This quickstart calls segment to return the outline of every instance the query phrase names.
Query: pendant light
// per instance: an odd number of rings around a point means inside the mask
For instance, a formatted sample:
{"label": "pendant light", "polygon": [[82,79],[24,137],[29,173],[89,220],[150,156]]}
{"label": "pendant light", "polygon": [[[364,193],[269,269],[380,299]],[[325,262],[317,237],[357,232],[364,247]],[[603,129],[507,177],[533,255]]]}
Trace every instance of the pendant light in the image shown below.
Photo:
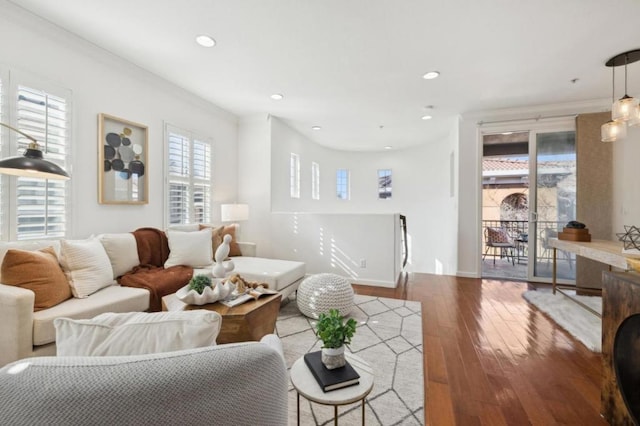
{"label": "pendant light", "polygon": [[[626,135],[626,127],[624,122],[619,120],[615,120],[611,119],[601,126],[601,142],[615,142],[620,138],[624,138]],[[612,67],[612,103],[615,98],[615,67]]]}
{"label": "pendant light", "polygon": [[[607,67],[611,67],[613,79],[612,84],[612,119],[601,126],[601,140],[604,142],[613,142],[625,138],[627,133],[627,126],[636,126],[640,125],[640,108],[638,98],[630,97],[627,93],[627,65],[640,60],[640,49],[636,49],[619,54],[609,59],[605,64]],[[613,102],[615,98],[615,67],[623,65],[625,68],[625,95],[617,101]]]}
{"label": "pendant light", "polygon": [[628,96],[627,91],[627,68],[629,57],[628,53],[624,53],[624,59],[625,93],[623,97],[613,103],[612,110],[612,119],[617,121],[621,120],[628,121],[632,115],[633,112],[635,112],[638,106],[638,99]]}

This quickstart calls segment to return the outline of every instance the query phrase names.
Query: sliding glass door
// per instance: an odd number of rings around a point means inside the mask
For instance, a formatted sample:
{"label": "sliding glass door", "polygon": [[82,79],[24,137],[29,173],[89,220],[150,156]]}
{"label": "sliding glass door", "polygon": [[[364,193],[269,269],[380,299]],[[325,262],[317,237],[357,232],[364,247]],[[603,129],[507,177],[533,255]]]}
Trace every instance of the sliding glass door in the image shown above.
{"label": "sliding glass door", "polygon": [[[529,248],[529,280],[538,281],[550,281],[552,274],[553,250],[549,244],[549,239],[556,238],[568,222],[576,219],[576,167],[575,130],[561,130],[559,131],[530,131],[530,138],[530,182],[536,183],[529,188],[531,197],[528,240]],[[567,252],[557,251],[558,278],[567,281],[575,280],[575,256]]]}
{"label": "sliding glass door", "polygon": [[[575,123],[573,117],[560,120],[529,121],[497,123],[491,126],[482,125],[483,158],[482,163],[482,227],[481,267],[483,277],[550,282],[553,268],[553,250],[548,243],[550,239],[557,238],[558,234],[569,221],[576,220],[576,172]],[[570,283],[575,279],[575,256],[558,250],[557,255],[557,268],[559,282]],[[505,237],[496,243],[490,237],[500,231]]]}

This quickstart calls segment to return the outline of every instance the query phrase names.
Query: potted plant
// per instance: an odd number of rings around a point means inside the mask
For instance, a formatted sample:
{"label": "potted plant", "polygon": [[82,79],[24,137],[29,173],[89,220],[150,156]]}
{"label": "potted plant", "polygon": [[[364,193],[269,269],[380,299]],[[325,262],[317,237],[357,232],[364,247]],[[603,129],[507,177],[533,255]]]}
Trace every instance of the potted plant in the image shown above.
{"label": "potted plant", "polygon": [[327,369],[333,369],[341,367],[345,365],[344,346],[349,344],[356,331],[357,322],[353,318],[349,318],[346,322],[337,309],[330,309],[328,314],[320,313],[316,327],[316,334],[323,342],[321,359]]}
{"label": "potted plant", "polygon": [[198,294],[202,294],[206,287],[211,287],[211,280],[208,276],[200,274],[195,276],[190,280],[189,285],[189,289],[195,290]]}

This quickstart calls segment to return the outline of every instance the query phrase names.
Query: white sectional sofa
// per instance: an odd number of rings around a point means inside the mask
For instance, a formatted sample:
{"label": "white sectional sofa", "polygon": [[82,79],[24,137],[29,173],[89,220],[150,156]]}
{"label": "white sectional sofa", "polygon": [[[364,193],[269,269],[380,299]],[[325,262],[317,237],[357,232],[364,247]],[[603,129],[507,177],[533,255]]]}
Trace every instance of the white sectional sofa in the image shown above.
{"label": "white sectional sofa", "polygon": [[221,345],[148,355],[92,357],[38,357],[13,363],[0,369],[0,424],[5,425],[201,425],[205,424],[228,425],[287,425],[287,372],[281,349],[264,338],[260,343],[256,342]]}
{"label": "white sectional sofa", "polygon": [[[101,289],[85,298],[72,298],[50,308],[34,312],[35,295],[32,291],[19,287],[2,284],[0,276],[0,366],[25,357],[55,355],[55,329],[53,323],[54,319],[61,317],[76,319],[89,319],[106,312],[127,312],[146,311],[149,307],[149,292],[145,289],[121,286],[116,283]],[[254,257],[257,247],[252,243],[239,243],[243,256],[231,258],[235,265],[234,273],[238,273],[247,280],[265,282],[283,294],[283,300],[298,287],[305,275],[306,270],[305,263]],[[60,254],[60,242],[52,240],[38,240],[25,242],[0,243],[0,265],[8,249],[36,250],[51,246]],[[122,250],[115,251],[106,249],[115,277],[122,274],[122,269],[127,270],[123,263],[131,265],[131,259],[123,259]],[[194,274],[210,272],[210,269],[194,269]],[[132,238],[134,246],[123,252],[135,253],[135,242]]]}

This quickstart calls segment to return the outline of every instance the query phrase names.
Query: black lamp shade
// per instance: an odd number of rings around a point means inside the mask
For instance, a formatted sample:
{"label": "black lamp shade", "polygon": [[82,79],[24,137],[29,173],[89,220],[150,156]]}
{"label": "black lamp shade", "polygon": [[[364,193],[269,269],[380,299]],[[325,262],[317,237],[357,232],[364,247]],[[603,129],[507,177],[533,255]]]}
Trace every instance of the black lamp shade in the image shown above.
{"label": "black lamp shade", "polygon": [[65,180],[71,177],[60,167],[54,163],[43,159],[42,150],[32,148],[28,148],[22,157],[11,157],[6,159],[0,160],[0,173],[18,176],[38,178],[49,179],[58,179]]}

